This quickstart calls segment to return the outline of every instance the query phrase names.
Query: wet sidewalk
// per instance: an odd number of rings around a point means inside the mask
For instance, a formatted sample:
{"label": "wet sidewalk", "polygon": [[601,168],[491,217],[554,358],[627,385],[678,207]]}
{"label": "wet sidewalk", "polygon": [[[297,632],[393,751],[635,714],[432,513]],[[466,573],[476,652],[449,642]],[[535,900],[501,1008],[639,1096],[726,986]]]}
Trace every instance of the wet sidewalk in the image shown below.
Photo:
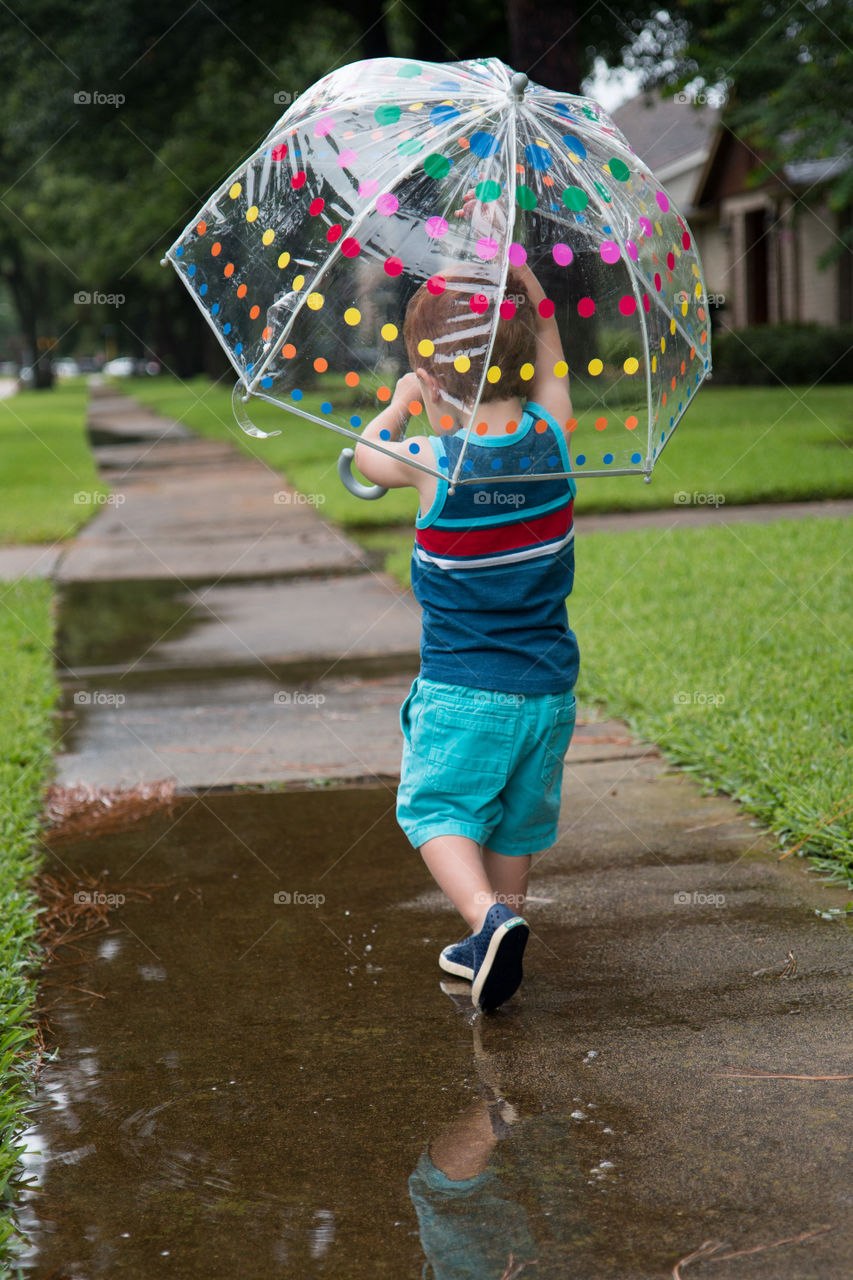
{"label": "wet sidewalk", "polygon": [[[772,847],[727,801],[700,796],[687,778],[666,775],[655,758],[575,765],[567,773],[563,830],[557,847],[535,867],[528,913],[532,928],[523,990],[494,1017],[474,1019],[466,983],[442,985],[436,954],[461,928],[395,825],[393,787],[186,797],[173,812],[113,836],[55,845],[57,866],[101,876],[102,892],[116,894],[109,931],[86,941],[51,1012],[60,1058],[44,1068],[29,1165],[39,1187],[26,1201],[27,1276],[266,1280],[270,1277],[417,1278],[428,1259],[440,1277],[663,1280],[705,1241],[717,1241],[716,1256],[685,1268],[685,1280],[828,1280],[851,1274],[850,1081],[813,1078],[850,1073],[850,933],[814,914],[844,896],[809,884],[801,869],[775,864]],[[147,888],[151,900],[133,900],[133,886]]]}
{"label": "wet sidewalk", "polygon": [[442,983],[436,954],[462,930],[397,827],[393,807],[400,752],[398,708],[417,665],[418,618],[414,602],[309,507],[273,500],[286,486],[258,463],[195,439],[117,397],[95,401],[98,461],[125,502],[103,512],[61,562],[59,665],[65,684],[59,781],[112,786],[168,778],[179,787],[174,808],[107,835],[53,841],[45,866],[106,903],[108,928],[61,953],[48,1003],[59,1056],[44,1066],[32,1133],[23,1274],[41,1279],[343,1277],[455,1276],[703,1280],[823,1280],[853,1273],[847,1117],[850,1063],[850,931],[818,913],[848,899],[778,857],[773,841],[727,798],[706,796],[619,723],[582,713],[567,761],[560,841],[533,869],[527,977],[520,993],[493,1018],[474,1017],[465,984]]}

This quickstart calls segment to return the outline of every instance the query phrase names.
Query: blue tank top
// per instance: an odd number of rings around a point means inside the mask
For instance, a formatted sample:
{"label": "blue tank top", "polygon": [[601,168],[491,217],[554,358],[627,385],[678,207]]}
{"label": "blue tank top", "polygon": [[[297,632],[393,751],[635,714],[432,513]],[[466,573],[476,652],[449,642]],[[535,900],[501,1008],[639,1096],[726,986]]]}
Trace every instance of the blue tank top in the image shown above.
{"label": "blue tank top", "polygon": [[532,694],[567,691],[575,687],[579,666],[578,641],[569,626],[566,605],[574,580],[573,520],[574,478],[548,474],[572,470],[565,437],[557,422],[541,406],[528,402],[517,431],[511,435],[469,439],[463,461],[474,474],[536,475],[547,478],[458,485],[452,495],[446,476],[452,475],[463,445],[462,433],[429,438],[441,476],[431,508],[417,517],[411,572],[413,592],[422,607],[421,675],[428,679],[483,689]]}

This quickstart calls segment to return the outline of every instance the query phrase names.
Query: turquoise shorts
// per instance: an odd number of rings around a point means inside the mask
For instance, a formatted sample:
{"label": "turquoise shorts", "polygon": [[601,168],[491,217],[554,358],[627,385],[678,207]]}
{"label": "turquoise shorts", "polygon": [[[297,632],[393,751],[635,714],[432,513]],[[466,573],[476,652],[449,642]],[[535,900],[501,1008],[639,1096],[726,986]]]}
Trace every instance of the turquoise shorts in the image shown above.
{"label": "turquoise shorts", "polygon": [[576,703],[574,692],[522,695],[446,684],[417,677],[399,715],[404,739],[400,784],[397,796],[397,820],[415,849],[435,836],[453,834],[464,835],[500,854],[520,856],[539,852],[556,843],[564,759],[575,727]]}

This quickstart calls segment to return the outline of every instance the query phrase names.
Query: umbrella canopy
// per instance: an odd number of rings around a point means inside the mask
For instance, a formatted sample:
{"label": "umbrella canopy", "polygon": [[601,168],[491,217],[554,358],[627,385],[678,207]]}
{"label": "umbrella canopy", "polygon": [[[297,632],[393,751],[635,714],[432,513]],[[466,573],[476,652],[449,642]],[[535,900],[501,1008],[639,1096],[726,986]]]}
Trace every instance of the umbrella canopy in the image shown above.
{"label": "umbrella canopy", "polygon": [[[238,421],[254,435],[248,404],[257,395],[289,412],[282,429],[293,430],[306,419],[354,438],[391,397],[396,380],[413,365],[403,336],[407,305],[419,288],[463,294],[467,322],[452,335],[437,333],[419,337],[418,353],[426,360],[444,360],[470,381],[461,432],[475,440],[478,404],[508,372],[490,362],[500,320],[512,315],[512,268],[531,269],[545,293],[538,312],[556,321],[564,355],[547,374],[568,380],[573,408],[564,428],[575,476],[649,472],[710,368],[710,335],[701,265],[689,227],[655,178],[596,102],[532,84],[497,59],[443,64],[384,58],[353,64],[328,74],[289,108],[257,151],[217,190],[166,253],[216,333],[239,377]],[[528,458],[525,479],[567,473],[566,457]],[[410,433],[431,434],[424,407],[413,401]],[[465,470],[465,444],[454,456],[457,482],[484,479]],[[533,389],[539,372],[529,360],[514,374]],[[420,451],[411,465],[435,470],[441,462]],[[474,218],[457,216],[471,190],[478,209]]]}

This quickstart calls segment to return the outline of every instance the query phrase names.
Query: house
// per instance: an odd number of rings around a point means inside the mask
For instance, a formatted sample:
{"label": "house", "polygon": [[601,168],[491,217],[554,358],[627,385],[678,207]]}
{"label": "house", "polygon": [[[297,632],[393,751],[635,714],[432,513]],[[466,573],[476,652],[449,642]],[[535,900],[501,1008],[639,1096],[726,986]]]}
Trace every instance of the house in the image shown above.
{"label": "house", "polygon": [[690,224],[702,260],[709,298],[716,324],[732,328],[769,323],[810,323],[835,325],[853,322],[853,255],[849,250],[824,267],[819,260],[839,243],[839,236],[852,214],[832,212],[820,188],[849,161],[829,159],[786,164],[778,171],[762,175],[761,159],[724,124],[720,109],[707,104],[695,107],[682,93],[666,99],[656,93],[640,94],[611,114],[634,150],[653,171]]}

